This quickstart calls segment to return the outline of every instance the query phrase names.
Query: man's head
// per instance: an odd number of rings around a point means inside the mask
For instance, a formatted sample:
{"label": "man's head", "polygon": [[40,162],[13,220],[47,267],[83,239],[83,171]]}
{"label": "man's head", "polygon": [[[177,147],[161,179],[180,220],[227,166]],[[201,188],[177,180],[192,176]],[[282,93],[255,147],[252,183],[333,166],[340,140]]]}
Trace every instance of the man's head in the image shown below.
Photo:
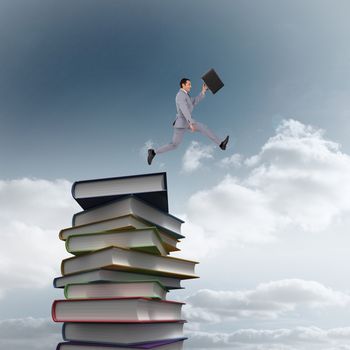
{"label": "man's head", "polygon": [[188,78],[185,78],[181,79],[180,83],[180,87],[185,90],[185,91],[190,92],[191,88],[191,82]]}

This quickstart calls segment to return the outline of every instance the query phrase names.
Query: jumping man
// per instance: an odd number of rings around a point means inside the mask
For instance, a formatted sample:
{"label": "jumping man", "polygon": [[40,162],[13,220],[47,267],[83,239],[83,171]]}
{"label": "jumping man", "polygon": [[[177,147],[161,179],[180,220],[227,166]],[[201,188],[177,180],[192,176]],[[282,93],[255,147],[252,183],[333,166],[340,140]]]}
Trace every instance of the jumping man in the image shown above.
{"label": "jumping man", "polygon": [[196,98],[190,97],[189,93],[191,89],[191,81],[186,78],[180,80],[180,88],[176,96],[176,102],[177,112],[176,119],[173,123],[174,128],[172,142],[162,146],[155,150],[150,148],[148,151],[148,164],[150,165],[155,155],[172,150],[179,146],[187,129],[193,132],[197,131],[200,132],[209,138],[219,146],[223,150],[225,150],[229,139],[229,135],[221,142],[216,135],[205,125],[194,120],[191,115],[194,107],[203,99],[208,88],[207,88],[206,84],[203,84],[201,93]]}

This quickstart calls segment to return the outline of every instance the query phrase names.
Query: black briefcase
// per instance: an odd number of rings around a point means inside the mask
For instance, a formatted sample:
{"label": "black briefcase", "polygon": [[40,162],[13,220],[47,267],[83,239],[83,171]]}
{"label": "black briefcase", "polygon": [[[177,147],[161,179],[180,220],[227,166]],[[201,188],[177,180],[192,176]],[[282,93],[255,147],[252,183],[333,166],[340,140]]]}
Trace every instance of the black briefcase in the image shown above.
{"label": "black briefcase", "polygon": [[221,89],[224,85],[224,84],[214,69],[210,69],[207,73],[202,76],[202,78],[205,83],[211,91],[214,94]]}

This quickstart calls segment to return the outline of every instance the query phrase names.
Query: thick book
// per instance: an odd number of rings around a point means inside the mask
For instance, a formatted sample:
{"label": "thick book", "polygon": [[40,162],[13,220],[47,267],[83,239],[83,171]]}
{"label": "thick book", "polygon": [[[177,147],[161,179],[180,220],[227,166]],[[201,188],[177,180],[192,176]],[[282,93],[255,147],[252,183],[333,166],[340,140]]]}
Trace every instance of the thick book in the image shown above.
{"label": "thick book", "polygon": [[153,222],[157,226],[166,230],[170,233],[170,231],[175,239],[185,238],[181,234],[181,228],[182,220],[158,209],[141,200],[137,196],[131,195],[114,201],[77,213],[73,215],[72,226],[77,226],[114,218],[119,216],[130,215],[130,214],[145,220]]}
{"label": "thick book", "polygon": [[104,299],[77,299],[55,300],[52,306],[52,319],[56,322],[118,322],[123,323],[146,322],[162,321],[163,322],[177,321],[181,320],[181,308],[184,303],[146,298],[108,298]]}
{"label": "thick book", "polygon": [[129,194],[133,194],[163,211],[168,212],[168,206],[167,185],[166,172],[154,173],[138,175],[106,178],[79,181],[75,182],[72,187],[72,196],[79,204],[84,209],[88,209],[121,197]]}
{"label": "thick book", "polygon": [[165,246],[168,251],[177,251],[176,245],[180,241],[172,236],[174,236],[174,232],[168,232],[168,231],[155,226],[155,224],[136,217],[132,215],[125,215],[118,217],[114,218],[83,225],[62,229],[59,233],[59,238],[62,240],[66,240],[69,236],[74,235],[78,235],[90,233],[109,232],[113,232],[121,230],[146,229],[144,228],[156,228]]}
{"label": "thick book", "polygon": [[69,236],[65,243],[66,249],[69,253],[76,255],[82,254],[93,251],[113,246],[147,252],[153,254],[166,256],[168,252],[163,244],[163,243],[157,230],[152,228],[148,228],[146,229],[142,229],[121,231],[101,233],[95,233]]}
{"label": "thick book", "polygon": [[149,273],[157,275],[161,275],[186,279],[195,278],[199,278],[194,273],[195,266],[198,262],[166,256],[157,256],[152,254],[114,247],[110,247],[99,250],[80,256],[64,259],[61,264],[61,269],[62,275],[91,270],[99,268],[122,270],[144,273]]}
{"label": "thick book", "polygon": [[82,342],[76,342],[58,343],[56,350],[121,350],[144,349],[167,350],[183,350],[183,341],[188,338],[180,338],[178,339],[172,339],[161,341],[146,343],[134,346],[120,346],[105,344],[103,343],[97,344]]}
{"label": "thick book", "polygon": [[152,298],[165,299],[167,291],[167,289],[157,281],[142,281],[138,282],[110,283],[94,283],[72,284],[65,285],[64,294],[67,299],[90,299],[109,298],[132,297],[139,297]]}
{"label": "thick book", "polygon": [[116,323],[64,323],[62,329],[62,336],[65,341],[81,341],[93,343],[103,343],[124,346],[132,346],[141,345],[145,343],[152,342],[161,341],[169,339],[174,339],[183,337],[183,331],[184,321],[180,321],[176,322],[134,323],[130,324]]}
{"label": "thick book", "polygon": [[65,276],[57,277],[53,280],[53,286],[56,288],[64,288],[67,284],[86,283],[102,283],[100,282],[109,283],[113,282],[146,281],[157,281],[161,284],[167,289],[182,289],[181,284],[181,278],[163,276],[151,274],[146,274],[103,269],[93,269],[95,270],[80,272]]}

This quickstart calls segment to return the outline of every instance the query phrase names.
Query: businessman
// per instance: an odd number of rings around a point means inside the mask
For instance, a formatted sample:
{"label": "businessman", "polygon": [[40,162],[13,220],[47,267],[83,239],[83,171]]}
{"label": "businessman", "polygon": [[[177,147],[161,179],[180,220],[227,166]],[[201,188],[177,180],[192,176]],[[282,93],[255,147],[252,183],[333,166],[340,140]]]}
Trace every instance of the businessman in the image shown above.
{"label": "businessman", "polygon": [[191,89],[191,81],[184,77],[180,82],[180,88],[175,98],[177,111],[176,119],[173,123],[174,128],[172,142],[155,149],[148,149],[148,156],[147,160],[149,165],[151,165],[152,161],[156,154],[163,153],[174,149],[179,146],[187,129],[193,132],[197,131],[202,133],[218,145],[223,150],[225,150],[229,139],[229,135],[222,141],[205,125],[196,121],[192,117],[193,108],[203,99],[208,88],[207,88],[206,84],[203,84],[201,93],[196,98],[190,97],[189,93]]}

